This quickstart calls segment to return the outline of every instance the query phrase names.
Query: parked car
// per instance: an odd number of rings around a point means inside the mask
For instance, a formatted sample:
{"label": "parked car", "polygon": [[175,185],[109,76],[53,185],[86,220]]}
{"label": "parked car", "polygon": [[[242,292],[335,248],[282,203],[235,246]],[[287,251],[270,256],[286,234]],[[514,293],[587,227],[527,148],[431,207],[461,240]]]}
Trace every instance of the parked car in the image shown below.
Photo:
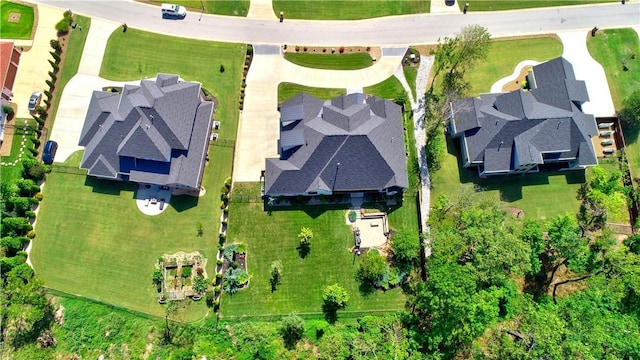
{"label": "parked car", "polygon": [[603,131],[599,133],[599,136],[602,137],[610,137],[613,133],[613,131]]}
{"label": "parked car", "polygon": [[53,141],[54,140],[51,140],[47,141],[44,147],[42,159],[45,164],[52,164],[54,160],[55,156],[58,146],[57,142]]}
{"label": "parked car", "polygon": [[614,124],[611,122],[607,123],[602,123],[598,124],[598,128],[603,129],[607,129],[609,128]]}
{"label": "parked car", "polygon": [[31,111],[35,111],[36,108],[39,104],[42,96],[40,92],[38,91],[34,91],[31,95],[29,99],[28,110]]}
{"label": "parked car", "polygon": [[612,139],[608,139],[606,140],[601,141],[601,145],[605,146],[614,144]]}
{"label": "parked car", "polygon": [[165,18],[184,18],[186,15],[186,11],[185,7],[179,5],[173,4],[163,4],[161,5],[162,17]]}
{"label": "parked car", "polygon": [[613,154],[615,151],[615,149],[611,148],[605,148],[604,150],[603,148],[603,153],[606,154]]}

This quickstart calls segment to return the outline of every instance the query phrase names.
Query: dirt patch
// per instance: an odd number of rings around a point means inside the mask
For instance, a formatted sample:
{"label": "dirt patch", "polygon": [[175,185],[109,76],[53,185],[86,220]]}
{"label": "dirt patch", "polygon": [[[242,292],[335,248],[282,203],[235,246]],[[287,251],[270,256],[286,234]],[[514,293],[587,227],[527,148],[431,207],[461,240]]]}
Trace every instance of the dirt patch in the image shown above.
{"label": "dirt patch", "polygon": [[518,218],[523,218],[525,217],[525,213],[521,209],[513,207],[505,207],[504,209],[507,213],[509,215]]}
{"label": "dirt patch", "polygon": [[20,21],[21,15],[20,13],[12,12],[8,15],[7,21],[13,23],[17,23]]}
{"label": "dirt patch", "polygon": [[523,83],[526,79],[526,76],[531,68],[533,67],[530,66],[525,66],[521,69],[520,73],[516,79],[504,85],[502,89],[503,92],[508,92],[518,90],[522,88],[523,84]]}

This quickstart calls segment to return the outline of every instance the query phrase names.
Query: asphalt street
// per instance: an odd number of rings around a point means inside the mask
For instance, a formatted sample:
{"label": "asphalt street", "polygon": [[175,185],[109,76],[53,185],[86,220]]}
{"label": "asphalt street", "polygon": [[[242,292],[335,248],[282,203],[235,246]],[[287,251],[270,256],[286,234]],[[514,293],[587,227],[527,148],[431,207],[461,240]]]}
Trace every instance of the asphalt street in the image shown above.
{"label": "asphalt street", "polygon": [[637,26],[640,22],[640,2],[615,3],[494,12],[470,12],[466,14],[423,14],[388,17],[354,21],[318,21],[285,19],[282,24],[276,19],[256,19],[202,14],[190,11],[184,20],[162,20],[159,7],[131,1],[112,0],[108,1],[83,1],[45,0],[40,2],[63,9],[68,8],[79,14],[125,23],[131,27],[178,36],[220,41],[259,44],[275,44],[342,45],[347,46],[352,45],[391,46],[435,43],[440,38],[453,35],[466,25],[477,24],[485,26],[494,38],[590,29],[596,26],[603,28],[616,28]]}

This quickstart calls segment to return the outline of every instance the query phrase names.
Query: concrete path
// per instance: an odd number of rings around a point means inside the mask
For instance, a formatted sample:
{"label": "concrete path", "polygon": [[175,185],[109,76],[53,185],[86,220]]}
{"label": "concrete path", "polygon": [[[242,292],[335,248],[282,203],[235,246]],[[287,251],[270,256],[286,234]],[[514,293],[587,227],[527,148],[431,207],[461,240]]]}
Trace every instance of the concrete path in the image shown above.
{"label": "concrete path", "polygon": [[91,96],[94,90],[99,90],[107,86],[122,86],[123,82],[116,82],[103,79],[98,76],[109,36],[121,24],[97,18],[93,18],[91,24],[77,73],[66,85],[63,92],[50,138],[58,143],[58,149],[55,160],[57,162],[63,162],[73,153],[82,149],[78,144]]}
{"label": "concrete path", "polygon": [[49,87],[44,82],[50,78],[48,72],[53,70],[46,60],[53,59],[49,52],[53,50],[50,45],[50,40],[57,39],[55,24],[62,19],[63,14],[59,8],[41,4],[37,6],[38,18],[38,23],[35,31],[35,35],[33,41],[15,41],[18,46],[31,46],[31,48],[23,52],[20,61],[13,90],[14,95],[12,101],[17,105],[16,118],[26,118],[31,119],[31,115],[28,109],[28,103],[31,93],[36,90],[42,92]]}
{"label": "concrete path", "polygon": [[615,110],[604,70],[602,66],[591,57],[586,44],[587,36],[591,36],[585,31],[574,31],[568,32],[558,33],[563,45],[563,57],[567,59],[573,66],[576,79],[586,81],[586,85],[590,101],[583,104],[582,108],[585,113],[592,114],[599,117],[615,116]]}
{"label": "concrete path", "polygon": [[290,82],[313,87],[351,89],[373,85],[383,81],[392,75],[400,63],[407,48],[382,48],[383,55],[374,65],[364,69],[351,71],[312,69],[296,65],[285,60],[280,52],[280,46],[268,45],[255,45],[254,55],[246,83],[244,107],[240,116],[238,136],[236,146],[236,156],[234,160],[234,182],[260,181],[261,172],[265,166],[265,158],[278,157],[277,142],[279,135],[279,118],[277,93],[278,85],[282,82]]}
{"label": "concrete path", "polygon": [[518,78],[523,68],[527,66],[534,66],[540,64],[540,62],[532,60],[524,60],[516,65],[512,74],[497,81],[492,85],[490,92],[495,93],[503,92],[503,87],[508,83]]}
{"label": "concrete path", "polygon": [[430,14],[453,13],[461,13],[457,0],[454,0],[451,5],[447,5],[446,0],[431,0],[430,5]]}
{"label": "concrete path", "polygon": [[271,0],[251,0],[249,10],[246,18],[253,19],[272,20],[277,18],[274,11]]}

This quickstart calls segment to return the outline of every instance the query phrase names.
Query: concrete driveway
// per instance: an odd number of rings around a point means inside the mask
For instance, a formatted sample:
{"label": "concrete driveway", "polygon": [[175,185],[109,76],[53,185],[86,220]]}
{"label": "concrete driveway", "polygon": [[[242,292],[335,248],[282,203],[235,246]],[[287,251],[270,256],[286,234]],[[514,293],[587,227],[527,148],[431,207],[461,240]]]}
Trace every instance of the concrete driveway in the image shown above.
{"label": "concrete driveway", "polygon": [[49,52],[53,50],[50,45],[50,40],[57,38],[57,33],[55,29],[55,24],[62,19],[63,15],[59,8],[43,4],[34,5],[34,10],[37,11],[37,16],[38,22],[35,31],[35,35],[33,41],[16,41],[16,45],[31,48],[22,53],[13,90],[14,95],[12,100],[17,106],[16,117],[31,119],[31,115],[28,109],[28,103],[30,95],[36,90],[42,92],[48,87],[45,82],[50,78],[48,74],[52,69],[47,60],[53,60]]}
{"label": "concrete driveway", "polygon": [[574,31],[558,33],[563,45],[563,57],[567,59],[572,65],[575,73],[576,79],[585,81],[590,101],[583,104],[582,108],[585,113],[592,114],[598,117],[606,117],[615,115],[615,111],[607,80],[603,67],[591,57],[586,44],[587,36],[591,36],[588,32],[582,31]]}
{"label": "concrete driveway", "polygon": [[260,180],[261,171],[265,169],[265,158],[278,157],[277,141],[279,137],[279,113],[277,109],[278,100],[277,95],[279,82],[290,82],[314,87],[329,88],[355,88],[374,85],[392,76],[398,67],[407,48],[382,48],[383,55],[374,65],[364,69],[351,71],[311,69],[293,64],[284,59],[280,52],[280,46],[268,45],[255,45],[252,63],[246,81],[244,108],[241,112],[234,164],[234,182],[251,182]]}

